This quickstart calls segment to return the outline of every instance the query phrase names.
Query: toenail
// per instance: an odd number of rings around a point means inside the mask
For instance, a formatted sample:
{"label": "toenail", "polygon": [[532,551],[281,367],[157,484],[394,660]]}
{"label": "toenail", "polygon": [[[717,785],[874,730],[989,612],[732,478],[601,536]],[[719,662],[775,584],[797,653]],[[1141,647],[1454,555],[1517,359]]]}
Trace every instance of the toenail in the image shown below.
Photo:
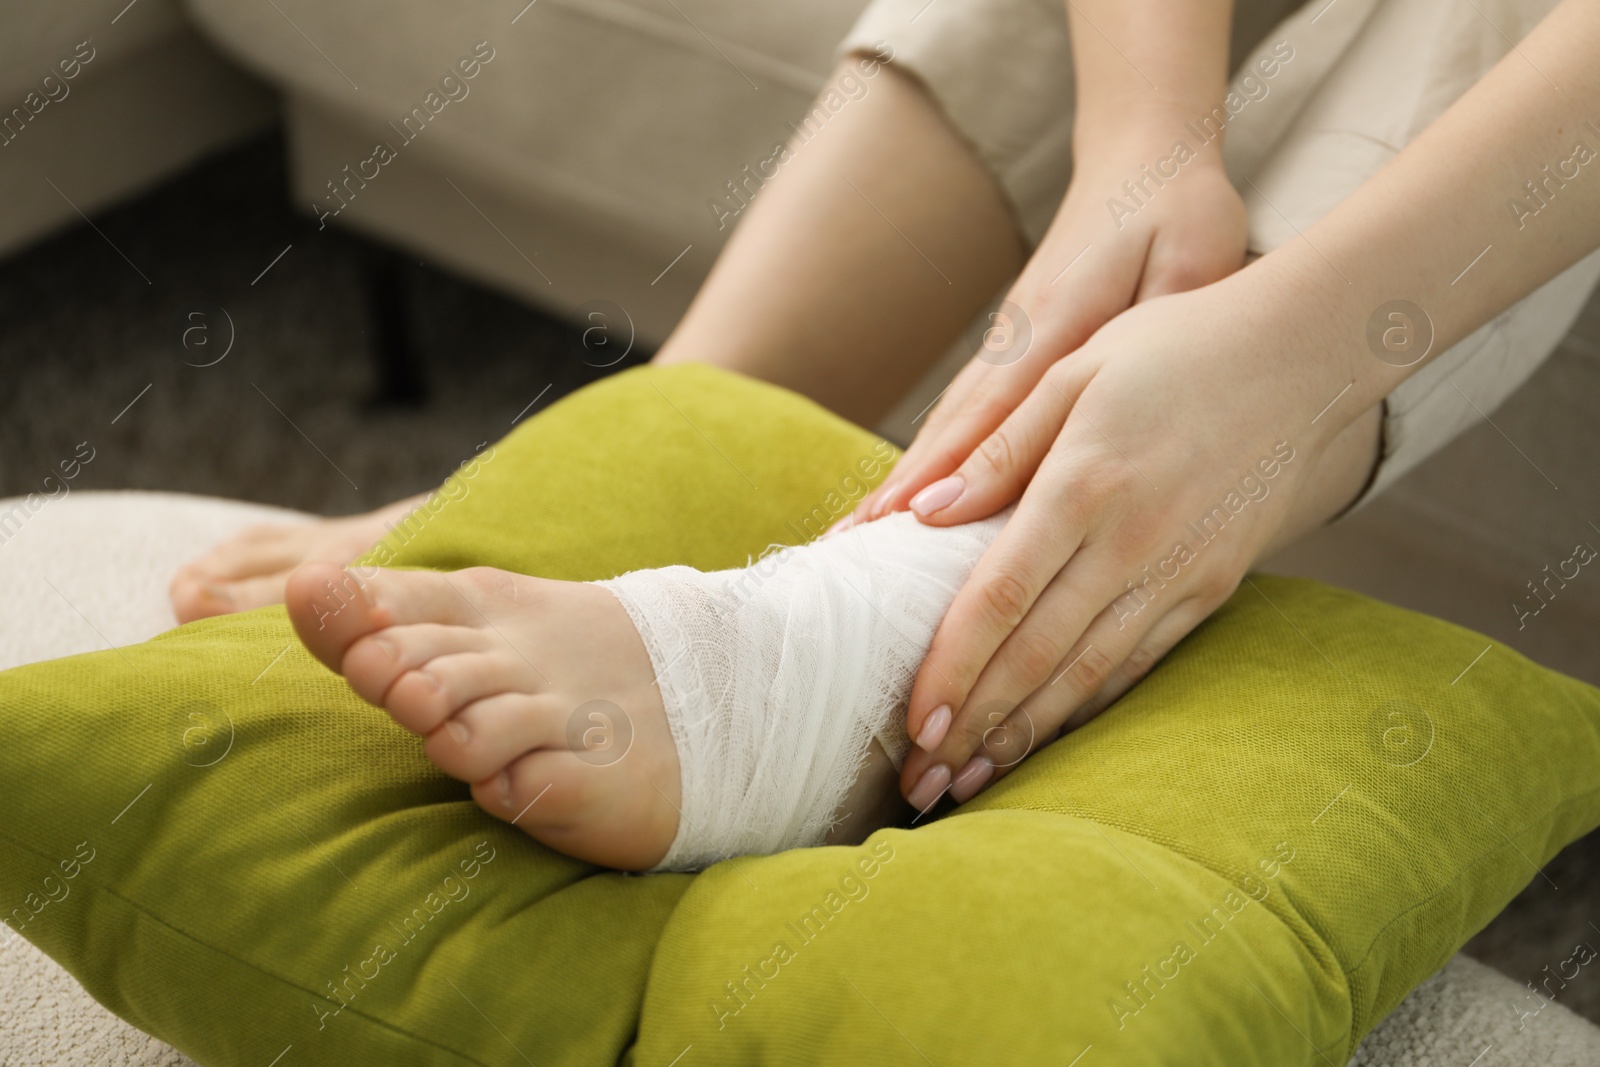
{"label": "toenail", "polygon": [[925,812],[931,809],[949,785],[951,780],[951,773],[949,767],[943,764],[938,764],[926,770],[907,798],[908,802],[919,811]]}
{"label": "toenail", "polygon": [[978,793],[993,775],[994,765],[986,756],[976,756],[970,759],[955,778],[950,789],[950,796],[958,803],[964,803]]}
{"label": "toenail", "polygon": [[470,732],[464,724],[457,720],[452,720],[446,724],[446,728],[452,738],[460,745],[465,745],[470,739]]}
{"label": "toenail", "polygon": [[929,715],[915,740],[917,746],[928,752],[935,751],[945,737],[952,719],[952,713],[950,705],[941,705]]}
{"label": "toenail", "polygon": [[501,800],[502,805],[508,809],[512,806],[512,789],[510,775],[503,771],[495,778],[495,788]]}
{"label": "toenail", "polygon": [[216,601],[229,604],[237,603],[233,593],[225,587],[209,583],[201,583],[202,591],[207,598]]}

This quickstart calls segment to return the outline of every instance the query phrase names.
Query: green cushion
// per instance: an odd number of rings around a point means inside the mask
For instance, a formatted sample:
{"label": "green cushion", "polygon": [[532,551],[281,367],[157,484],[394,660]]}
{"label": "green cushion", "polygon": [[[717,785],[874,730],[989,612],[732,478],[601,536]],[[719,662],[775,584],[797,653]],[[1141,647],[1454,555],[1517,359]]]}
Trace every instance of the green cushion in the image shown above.
{"label": "green cushion", "polygon": [[[885,830],[864,844],[729,861],[699,875],[620,876],[559,857],[477,811],[463,786],[431,770],[415,740],[301,651],[279,609],[188,625],[145,644],[0,673],[0,903],[9,924],[67,966],[102,1003],[207,1064],[500,1063],[1012,1062],[1285,1064],[1333,1062],[1498,910],[1558,847],[1600,822],[1600,693],[1527,662],[1474,634],[1312,583],[1257,577],[1113,711],[1041,753],[957,814],[911,830]],[[786,392],[702,367],[629,371],[556,404],[453,476],[431,507],[397,529],[369,560],[403,566],[495,565],[557,578],[588,579],[670,562],[722,568],[816,532],[855,502],[893,456],[884,444]]]}

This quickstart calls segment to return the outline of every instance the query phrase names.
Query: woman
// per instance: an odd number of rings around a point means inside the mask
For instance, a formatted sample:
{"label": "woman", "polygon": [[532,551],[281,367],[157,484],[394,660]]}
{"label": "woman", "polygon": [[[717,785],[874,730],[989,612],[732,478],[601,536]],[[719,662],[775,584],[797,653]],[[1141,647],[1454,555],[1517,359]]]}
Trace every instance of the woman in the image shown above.
{"label": "woman", "polygon": [[[993,754],[1035,744],[1103,709],[1230,594],[1253,561],[1387,483],[1507,393],[1558,338],[1597,275],[1590,253],[1600,244],[1599,120],[1600,12],[1592,1],[1565,0],[1514,48],[1510,43],[1548,4],[1442,12],[1419,0],[1342,0],[1297,11],[1262,40],[1227,90],[1228,7],[1073,2],[1065,19],[1033,3],[900,5],[879,0],[846,43],[850,57],[834,79],[874,77],[818,136],[793,144],[781,174],[758,198],[658,362],[709,361],[792,387],[858,420],[878,416],[1020,266],[997,325],[1030,336],[989,345],[952,384],[889,483],[861,506],[858,521],[911,509],[880,537],[893,549],[1018,503],[1014,515],[949,535],[983,551],[967,579],[956,562],[934,567],[925,585],[961,580],[909,694],[901,791],[916,808],[973,795],[1012,763]],[[657,763],[633,794],[531,808],[558,797],[535,698],[604,690],[648,705],[663,646],[641,598],[499,574],[475,575],[469,595],[437,576],[380,574],[360,596],[336,568],[311,566],[290,583],[290,610],[311,649],[429,740],[442,768],[474,781],[481,804],[561,849],[626,867],[671,863],[696,828],[687,808],[726,785],[685,740],[693,706],[650,713]],[[192,565],[173,585],[185,619],[275,600],[297,561],[348,562],[399,515],[383,512],[312,531],[263,531]],[[554,646],[563,665],[593,654],[550,616],[580,614],[623,658],[555,679],[511,665],[505,648]],[[1495,317],[1536,326],[1514,337],[1524,358],[1492,368],[1465,339]],[[1064,76],[1068,22],[1078,102],[1024,91]],[[485,684],[516,697],[484,712],[486,735],[461,720]],[[856,783],[859,800],[889,781],[890,738]],[[457,692],[425,669],[436,654],[467,657]],[[853,770],[862,753],[842,742],[821,771]],[[405,644],[395,629],[433,626],[442,645]],[[598,839],[623,814],[643,831],[629,840]],[[973,66],[1021,88],[964,85]],[[1279,13],[1250,4],[1240,25],[1270,25]],[[492,734],[498,749],[470,763],[463,747]],[[1247,247],[1269,252],[1240,271]],[[693,580],[651,578],[680,592]],[[1056,212],[1038,237],[1042,203]]]}

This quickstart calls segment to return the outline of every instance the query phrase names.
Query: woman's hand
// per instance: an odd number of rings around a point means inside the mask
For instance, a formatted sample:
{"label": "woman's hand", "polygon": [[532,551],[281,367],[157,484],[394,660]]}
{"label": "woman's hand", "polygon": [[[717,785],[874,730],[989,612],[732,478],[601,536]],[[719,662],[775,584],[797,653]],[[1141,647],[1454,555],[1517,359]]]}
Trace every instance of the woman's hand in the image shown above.
{"label": "woman's hand", "polygon": [[1351,377],[1360,353],[1331,351],[1314,315],[1293,324],[1276,311],[1293,285],[1264,293],[1247,272],[1202,290],[1155,299],[1118,316],[1075,354],[1050,366],[1030,394],[937,490],[945,494],[937,505],[919,509],[929,524],[956,525],[989,515],[1022,493],[1017,511],[957,597],[939,629],[913,690],[906,729],[917,742],[903,769],[902,788],[913,805],[926,809],[946,790],[962,802],[1059,731],[1091,717],[1137,681],[1175,644],[1227,598],[1278,532],[1342,421],[1316,418]]}
{"label": "woman's hand", "polygon": [[[913,803],[928,804],[946,787],[963,800],[1060,728],[1083,720],[1128,687],[1226,596],[1289,519],[1305,527],[1330,500],[1327,475],[1385,395],[1459,340],[1600,246],[1600,181],[1567,181],[1560,198],[1538,208],[1536,235],[1526,212],[1507,211],[1507,176],[1594,165],[1595,151],[1570,131],[1589,128],[1600,91],[1600,20],[1591,1],[1567,0],[1373,178],[1289,243],[1218,283],[1137,306],[1112,321],[1077,353],[1050,366],[1022,405],[964,461],[956,481],[922,499],[924,522],[953,524],[991,512],[1028,484],[1017,512],[956,599],[939,630],[913,691],[906,726],[919,745],[907,760],[901,783]],[[1398,367],[1367,336],[1399,299],[1411,304],[1430,326],[1430,356]]]}
{"label": "woman's hand", "polygon": [[1173,147],[1182,121],[1165,112],[1128,124],[1101,140],[1080,141],[1080,163],[1052,227],[1005,299],[1009,305],[992,315],[983,346],[947,389],[891,477],[859,505],[849,521],[865,521],[905,507],[926,487],[950,474],[981,444],[1001,445],[991,435],[1056,362],[1074,352],[1102,325],[1136,302],[1205,285],[1235,271],[1242,264],[1246,237],[1245,213],[1240,197],[1223,172],[1217,145],[1174,156]]}

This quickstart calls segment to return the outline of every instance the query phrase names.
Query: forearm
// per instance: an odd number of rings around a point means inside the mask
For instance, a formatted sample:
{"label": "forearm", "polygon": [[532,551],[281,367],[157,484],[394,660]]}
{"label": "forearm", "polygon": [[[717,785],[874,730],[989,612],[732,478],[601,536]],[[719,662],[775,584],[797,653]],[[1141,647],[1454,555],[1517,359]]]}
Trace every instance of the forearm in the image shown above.
{"label": "forearm", "polygon": [[1121,135],[1131,126],[1172,123],[1175,131],[1183,120],[1205,112],[1221,100],[1226,90],[1231,0],[1187,0],[1178,4],[1156,0],[1067,0],[1077,95],[1074,139],[1080,155],[1096,142]]}
{"label": "forearm", "polygon": [[[1600,245],[1600,5],[1591,0],[1566,0],[1522,43],[1376,176],[1296,239],[1223,284],[1246,306],[1267,309],[1259,328],[1279,332],[1287,359],[1304,357],[1311,404],[1351,386],[1319,421],[1319,432],[1336,433],[1433,358]],[[1391,347],[1382,346],[1383,329],[1406,330],[1409,321],[1377,314],[1395,301],[1408,301],[1426,316],[1408,315],[1418,332],[1409,351],[1404,332],[1395,332]],[[1416,360],[1431,329],[1426,358]],[[1369,344],[1369,323],[1379,339]]]}

